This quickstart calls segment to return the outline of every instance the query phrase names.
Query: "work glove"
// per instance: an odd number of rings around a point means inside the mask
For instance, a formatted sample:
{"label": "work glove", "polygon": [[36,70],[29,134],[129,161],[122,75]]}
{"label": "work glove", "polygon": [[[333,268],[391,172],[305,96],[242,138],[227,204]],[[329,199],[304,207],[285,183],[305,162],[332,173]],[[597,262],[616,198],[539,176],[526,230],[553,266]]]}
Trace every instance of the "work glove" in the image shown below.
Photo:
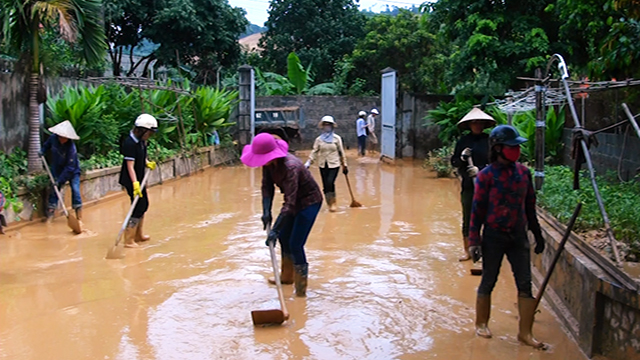
{"label": "work glove", "polygon": [[472,178],[477,176],[477,175],[479,171],[478,167],[469,165],[466,170],[468,176]]}
{"label": "work glove", "polygon": [[141,191],[140,184],[138,181],[134,181],[136,182],[133,182],[133,194],[135,196],[133,197],[138,196],[141,198],[143,197],[143,195]]}
{"label": "work glove", "polygon": [[308,159],[304,164],[305,168],[309,169],[308,168],[310,167],[311,163]]}
{"label": "work glove", "polygon": [[481,246],[470,246],[469,245],[468,250],[473,262],[475,263],[475,262],[479,261],[482,256],[482,253]]}
{"label": "work glove", "polygon": [[271,242],[275,245],[275,242],[279,236],[280,232],[289,222],[293,220],[293,216],[287,215],[281,213],[276,220],[268,235],[265,245],[266,244],[268,247]]}
{"label": "work glove", "polygon": [[539,235],[535,235],[536,245],[534,250],[535,254],[540,254],[544,251],[545,247],[545,243],[544,239],[540,233]]}
{"label": "work glove", "polygon": [[472,149],[467,147],[467,148],[464,149],[461,154],[461,158],[463,161],[467,161],[467,158],[471,156],[472,154]]}
{"label": "work glove", "polygon": [[146,163],[146,167],[150,169],[151,170],[155,170],[155,169],[157,166],[156,162],[152,161],[147,161]]}
{"label": "work glove", "polygon": [[272,215],[271,210],[273,198],[264,198],[262,199],[263,209],[263,214],[261,218],[263,225],[263,230],[266,230],[268,226],[270,226],[272,222]]}
{"label": "work glove", "polygon": [[348,175],[349,171],[347,166],[343,166],[343,170],[342,171],[345,176]]}

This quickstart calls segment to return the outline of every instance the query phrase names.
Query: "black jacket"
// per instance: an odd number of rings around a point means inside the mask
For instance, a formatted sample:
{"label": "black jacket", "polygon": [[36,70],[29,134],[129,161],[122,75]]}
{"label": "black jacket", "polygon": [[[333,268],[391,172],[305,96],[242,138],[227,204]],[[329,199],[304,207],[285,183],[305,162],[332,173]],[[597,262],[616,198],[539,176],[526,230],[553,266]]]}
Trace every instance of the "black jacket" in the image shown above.
{"label": "black jacket", "polygon": [[478,135],[470,134],[465,135],[460,138],[457,143],[453,154],[451,158],[451,163],[453,167],[457,169],[462,178],[462,191],[469,190],[473,191],[474,185],[474,179],[468,177],[467,172],[468,162],[463,161],[461,158],[462,151],[467,147],[472,149],[472,157],[473,163],[480,171],[489,164],[489,147],[488,134],[483,133]]}

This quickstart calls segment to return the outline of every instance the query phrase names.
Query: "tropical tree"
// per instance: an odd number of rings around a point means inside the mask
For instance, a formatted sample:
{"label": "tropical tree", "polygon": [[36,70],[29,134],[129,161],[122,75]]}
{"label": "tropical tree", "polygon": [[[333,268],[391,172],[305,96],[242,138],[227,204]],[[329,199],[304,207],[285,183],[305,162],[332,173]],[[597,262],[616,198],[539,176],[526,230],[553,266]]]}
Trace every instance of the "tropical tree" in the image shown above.
{"label": "tropical tree", "polygon": [[11,52],[21,55],[30,65],[29,98],[29,130],[28,169],[31,174],[43,169],[38,154],[41,145],[40,138],[39,110],[37,94],[41,73],[41,37],[45,29],[54,29],[68,42],[78,42],[82,49],[82,53],[88,64],[98,63],[103,59],[106,52],[106,45],[104,31],[101,22],[101,0],[1,0],[0,16],[1,36]]}

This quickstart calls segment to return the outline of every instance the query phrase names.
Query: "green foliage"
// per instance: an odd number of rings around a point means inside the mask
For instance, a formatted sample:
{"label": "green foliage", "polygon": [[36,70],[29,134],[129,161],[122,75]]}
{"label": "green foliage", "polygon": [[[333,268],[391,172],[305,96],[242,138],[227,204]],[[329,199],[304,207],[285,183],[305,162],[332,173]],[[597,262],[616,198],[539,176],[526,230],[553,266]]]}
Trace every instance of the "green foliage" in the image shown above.
{"label": "green foliage", "polygon": [[[576,231],[586,231],[603,228],[603,223],[593,190],[588,181],[588,175],[585,170],[581,173],[582,185],[580,190],[572,190],[573,182],[573,172],[571,168],[564,166],[545,167],[545,181],[542,191],[538,193],[538,204],[562,222],[566,222],[570,218],[576,203],[579,201],[583,202],[583,208],[575,226]],[[640,206],[640,182],[634,180],[622,183],[607,181],[604,177],[598,176],[597,181],[616,239],[624,242],[630,246],[630,255],[636,258],[640,258],[640,219],[637,215],[637,210]]]}
{"label": "green foliage", "polygon": [[450,159],[453,154],[455,146],[456,145],[452,144],[438,149],[433,150],[428,153],[423,165],[424,168],[430,168],[437,172],[436,173],[438,178],[443,177],[450,177],[453,173],[454,170],[451,164]]}
{"label": "green foliage", "polygon": [[439,126],[440,130],[438,134],[438,137],[444,145],[454,144],[455,142],[462,134],[456,125],[473,107],[475,101],[458,97],[448,103],[441,101],[438,106],[433,110],[428,111],[428,114],[425,118],[425,125],[429,125],[434,124]]}
{"label": "green foliage", "polygon": [[198,146],[203,146],[208,145],[208,138],[210,134],[217,130],[235,125],[235,122],[228,122],[232,109],[236,104],[239,93],[235,91],[220,90],[209,87],[200,87],[195,91],[194,106],[194,111],[197,122],[197,126],[196,130],[200,137],[198,141]]}
{"label": "green foliage", "polygon": [[259,44],[264,50],[262,54],[267,70],[282,74],[286,71],[288,57],[291,52],[295,52],[304,64],[313,63],[316,80],[320,82],[326,82],[331,80],[335,63],[353,51],[356,41],[364,35],[365,16],[360,13],[356,2],[352,0],[337,0],[333,1],[315,0],[272,0],[270,4],[268,22],[264,25],[268,28]]}
{"label": "green foliage", "polygon": [[306,71],[302,65],[299,58],[295,53],[296,52],[292,52],[288,55],[287,64],[287,68],[288,78],[297,94],[302,94],[305,89],[307,88],[309,81],[312,81],[310,72],[311,68],[311,64]]}
{"label": "green foliage", "polygon": [[43,189],[49,187],[49,179],[47,175],[41,174],[33,176],[27,175],[28,166],[27,155],[21,148],[15,148],[12,153],[8,155],[0,151],[0,189],[7,200],[7,207],[9,207],[17,214],[23,210],[23,204],[18,197],[18,191],[21,186],[27,189],[27,197],[33,206],[34,210],[37,210],[40,203],[40,195]]}
{"label": "green foliage", "polygon": [[320,95],[335,95],[338,89],[334,83],[323,83],[312,86],[313,78],[310,65],[305,69],[301,63],[299,57],[293,52],[288,55],[288,68],[287,73],[288,77],[276,73],[268,72],[262,72],[256,68],[255,70],[257,94],[270,96],[275,95],[293,95],[297,94]]}
{"label": "green foliage", "polygon": [[81,160],[80,163],[81,170],[84,172],[99,169],[117,166],[122,164],[123,157],[118,150],[114,149],[106,153],[105,155],[101,154],[95,154],[89,158],[85,160]]}

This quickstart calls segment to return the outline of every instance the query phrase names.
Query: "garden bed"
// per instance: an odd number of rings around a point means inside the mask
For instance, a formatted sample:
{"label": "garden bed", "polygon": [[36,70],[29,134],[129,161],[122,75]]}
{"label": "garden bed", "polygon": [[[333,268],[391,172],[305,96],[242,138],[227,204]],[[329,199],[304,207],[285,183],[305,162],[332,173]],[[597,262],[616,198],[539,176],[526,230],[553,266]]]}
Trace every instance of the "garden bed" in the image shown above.
{"label": "garden bed", "polygon": [[[566,223],[570,217],[577,202],[581,201],[583,205],[582,211],[575,225],[574,231],[603,255],[612,258],[612,250],[605,232],[603,222],[588,175],[584,170],[581,174],[581,188],[573,191],[573,170],[565,166],[553,166],[545,168],[545,179],[542,191],[538,192],[538,205],[547,211],[561,222]],[[618,242],[620,254],[624,261],[636,262],[640,261],[640,217],[637,212],[640,207],[640,181],[619,182],[614,176],[598,176],[597,181],[604,205],[610,220],[611,227]]]}

